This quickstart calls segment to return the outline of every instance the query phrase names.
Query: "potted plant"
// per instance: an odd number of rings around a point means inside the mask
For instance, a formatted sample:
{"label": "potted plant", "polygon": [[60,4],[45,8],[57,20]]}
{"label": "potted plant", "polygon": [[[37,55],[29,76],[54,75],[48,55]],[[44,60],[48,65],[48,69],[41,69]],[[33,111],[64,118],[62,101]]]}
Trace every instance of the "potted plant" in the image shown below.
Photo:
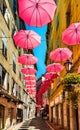
{"label": "potted plant", "polygon": [[[78,104],[78,95],[80,92],[80,74],[76,73],[67,73],[63,78],[61,82],[62,85],[64,86],[63,91],[63,95],[65,92],[69,92],[68,93],[67,99],[71,100],[73,104],[74,107],[75,105],[75,108]],[[65,96],[64,97],[65,99]]]}

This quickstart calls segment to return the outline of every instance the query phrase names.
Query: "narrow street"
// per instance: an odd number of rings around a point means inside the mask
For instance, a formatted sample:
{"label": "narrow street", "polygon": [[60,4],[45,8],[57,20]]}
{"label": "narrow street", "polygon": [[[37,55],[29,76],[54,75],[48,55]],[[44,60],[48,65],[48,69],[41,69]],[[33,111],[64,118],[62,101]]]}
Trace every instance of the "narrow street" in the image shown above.
{"label": "narrow street", "polygon": [[0,0],[0,130],[80,130],[80,0]]}
{"label": "narrow street", "polygon": [[37,117],[35,118],[31,119],[33,120],[25,121],[18,130],[51,130],[51,129],[43,118],[42,120],[41,117]]}

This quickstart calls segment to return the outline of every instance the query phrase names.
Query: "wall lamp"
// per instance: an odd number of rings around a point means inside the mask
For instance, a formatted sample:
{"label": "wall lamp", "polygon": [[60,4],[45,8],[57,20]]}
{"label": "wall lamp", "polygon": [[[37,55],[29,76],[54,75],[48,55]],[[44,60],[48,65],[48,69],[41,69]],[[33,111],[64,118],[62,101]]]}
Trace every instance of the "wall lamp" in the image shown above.
{"label": "wall lamp", "polygon": [[72,62],[69,60],[67,60],[64,64],[65,67],[68,74],[70,71],[72,66]]}

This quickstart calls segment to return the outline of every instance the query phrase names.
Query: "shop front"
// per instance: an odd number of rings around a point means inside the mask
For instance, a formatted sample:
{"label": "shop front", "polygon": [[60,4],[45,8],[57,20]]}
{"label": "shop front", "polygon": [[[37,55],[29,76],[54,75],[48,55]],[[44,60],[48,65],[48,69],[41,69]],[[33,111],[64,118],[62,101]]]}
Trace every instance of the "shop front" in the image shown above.
{"label": "shop front", "polygon": [[18,104],[17,107],[17,123],[24,121],[23,120],[23,105],[22,104]]}
{"label": "shop front", "polygon": [[5,107],[4,106],[0,104],[0,130],[4,128],[4,113]]}

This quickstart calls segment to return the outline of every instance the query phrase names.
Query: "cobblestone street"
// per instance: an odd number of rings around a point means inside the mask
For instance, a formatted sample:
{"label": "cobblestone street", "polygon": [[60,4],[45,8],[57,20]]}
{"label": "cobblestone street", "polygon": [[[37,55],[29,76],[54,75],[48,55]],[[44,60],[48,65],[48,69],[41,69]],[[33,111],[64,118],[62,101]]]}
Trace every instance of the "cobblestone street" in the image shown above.
{"label": "cobblestone street", "polygon": [[29,121],[25,121],[18,130],[52,130],[48,125],[45,120],[41,119],[41,117],[36,117],[38,118],[35,118]]}

